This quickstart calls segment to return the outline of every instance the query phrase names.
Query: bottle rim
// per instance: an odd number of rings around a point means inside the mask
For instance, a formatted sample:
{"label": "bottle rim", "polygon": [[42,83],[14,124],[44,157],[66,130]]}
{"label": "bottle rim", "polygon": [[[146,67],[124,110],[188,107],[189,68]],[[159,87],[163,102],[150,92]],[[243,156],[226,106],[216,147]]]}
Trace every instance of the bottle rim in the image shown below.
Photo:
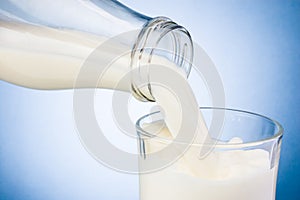
{"label": "bottle rim", "polygon": [[[168,35],[170,32],[174,38],[173,43],[173,49],[171,50],[167,49],[163,51],[171,52],[172,56],[172,61],[180,68],[185,72],[187,79],[191,71],[194,54],[193,42],[190,33],[183,26],[179,25],[170,19],[165,17],[155,17],[147,22],[139,33],[131,52],[131,61],[130,65],[132,70],[136,69],[140,69],[141,67],[151,63],[151,58],[155,49],[156,49],[161,40]],[[143,70],[137,70],[138,72],[137,76],[132,76],[131,85],[132,93],[138,100],[143,101],[149,101],[154,102],[155,98],[153,97],[151,87],[149,74]],[[147,87],[143,87],[143,89],[139,87],[139,79],[147,83]],[[142,60],[146,60],[146,63]],[[143,59],[146,57],[148,59]],[[144,53],[149,52],[151,53]]]}

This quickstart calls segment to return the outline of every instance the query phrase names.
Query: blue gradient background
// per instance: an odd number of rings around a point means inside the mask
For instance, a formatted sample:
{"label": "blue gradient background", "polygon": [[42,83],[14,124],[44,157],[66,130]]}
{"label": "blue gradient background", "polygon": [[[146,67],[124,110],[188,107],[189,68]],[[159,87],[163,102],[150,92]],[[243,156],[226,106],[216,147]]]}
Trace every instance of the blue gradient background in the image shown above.
{"label": "blue gradient background", "polygon": [[[222,77],[226,93],[226,107],[242,109],[264,114],[279,121],[285,127],[285,133],[283,141],[277,191],[277,200],[288,200],[299,199],[300,161],[298,153],[300,152],[300,124],[299,120],[300,106],[299,80],[300,74],[300,1],[268,1],[255,0],[229,1],[165,0],[161,1],[157,0],[148,1],[142,0],[124,0],[123,2],[140,12],[153,16],[163,15],[171,18],[186,27],[191,33],[195,41],[203,47],[215,63]],[[0,200],[52,200],[69,199],[76,200],[115,199],[138,200],[138,177],[133,175],[121,174],[101,166],[85,151],[80,143],[75,130],[72,109],[72,91],[38,91],[18,87],[4,82],[0,82]],[[100,91],[101,101],[106,105],[110,105],[109,91]],[[134,148],[131,144],[120,141],[125,147]],[[98,114],[109,117],[109,110]]]}

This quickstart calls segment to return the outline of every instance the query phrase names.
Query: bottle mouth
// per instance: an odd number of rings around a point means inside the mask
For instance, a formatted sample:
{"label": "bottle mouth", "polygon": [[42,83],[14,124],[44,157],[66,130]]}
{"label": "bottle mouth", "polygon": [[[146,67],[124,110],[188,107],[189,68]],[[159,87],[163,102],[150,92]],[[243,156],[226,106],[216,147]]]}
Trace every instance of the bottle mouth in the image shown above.
{"label": "bottle mouth", "polygon": [[[152,63],[153,54],[154,55],[162,56],[175,64],[184,71],[187,78],[189,75],[191,70],[194,54],[193,43],[189,32],[183,27],[174,22],[168,18],[164,17],[156,17],[147,22],[141,30],[133,47],[131,54],[131,62],[132,76],[131,85],[132,93],[139,101],[156,101],[152,94],[149,74],[149,70],[146,66]],[[144,85],[143,88],[139,86]]]}

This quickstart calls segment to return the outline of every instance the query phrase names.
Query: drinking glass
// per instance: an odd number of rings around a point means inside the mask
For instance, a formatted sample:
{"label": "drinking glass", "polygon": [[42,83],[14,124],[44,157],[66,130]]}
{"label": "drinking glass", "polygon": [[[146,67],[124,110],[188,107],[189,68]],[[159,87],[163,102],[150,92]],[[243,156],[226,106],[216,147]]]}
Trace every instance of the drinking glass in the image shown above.
{"label": "drinking glass", "polygon": [[[185,142],[175,141],[168,134],[164,124],[163,117],[160,112],[151,113],[142,117],[137,121],[136,126],[139,142],[140,156],[139,161],[140,173],[139,177],[140,181],[140,200],[200,200],[274,200],[276,192],[276,183],[283,129],[279,123],[267,117],[253,113],[239,110],[220,108],[210,108],[206,107],[200,109],[208,128],[212,124],[213,114],[223,116],[223,122],[219,134],[209,132],[210,137],[216,144],[210,144],[194,142],[187,144]],[[173,148],[174,156],[173,161],[162,150],[174,143],[179,143]],[[162,162],[162,166],[151,169],[146,167],[150,166],[148,160],[154,158],[155,162]],[[205,147],[211,147],[207,154],[201,157],[199,151]],[[179,148],[183,145],[187,147],[185,151],[179,153]]]}

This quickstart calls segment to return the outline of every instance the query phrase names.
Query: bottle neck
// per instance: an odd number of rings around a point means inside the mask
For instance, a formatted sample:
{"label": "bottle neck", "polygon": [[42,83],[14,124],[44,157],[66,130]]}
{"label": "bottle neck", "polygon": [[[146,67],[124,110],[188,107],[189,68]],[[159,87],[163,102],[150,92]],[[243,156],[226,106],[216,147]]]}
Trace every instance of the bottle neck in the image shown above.
{"label": "bottle neck", "polygon": [[60,29],[72,30],[89,33],[108,38],[130,31],[137,29],[143,26],[147,21],[151,20],[151,18],[135,11],[115,0],[65,0],[55,3],[51,0],[0,0],[0,20],[9,21],[13,21]]}
{"label": "bottle neck", "polygon": [[[153,56],[157,56],[162,57],[173,63],[185,73],[186,77],[188,77],[191,70],[193,59],[193,55],[194,53],[192,40],[188,30],[165,17],[157,17],[150,20],[144,25],[137,38],[132,50],[131,55],[132,82],[131,83],[132,94],[139,100],[144,101],[155,101],[151,88],[149,72],[146,65],[152,64],[152,60]],[[140,87],[146,83],[146,86]]]}

